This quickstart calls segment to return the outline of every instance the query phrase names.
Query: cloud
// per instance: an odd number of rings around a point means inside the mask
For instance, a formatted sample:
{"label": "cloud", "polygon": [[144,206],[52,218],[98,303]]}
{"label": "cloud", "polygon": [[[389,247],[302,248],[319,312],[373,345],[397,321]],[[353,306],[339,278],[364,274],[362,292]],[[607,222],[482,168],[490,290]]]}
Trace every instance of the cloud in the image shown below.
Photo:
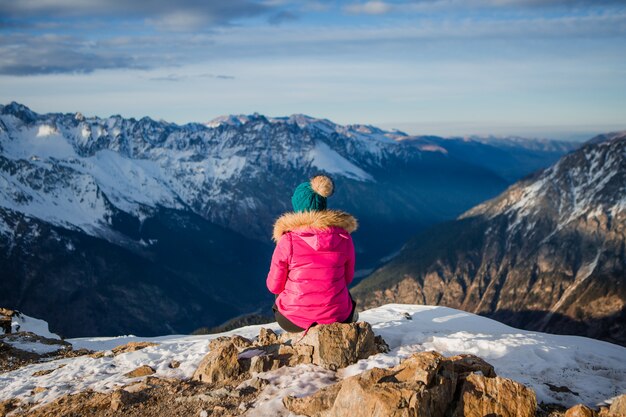
{"label": "cloud", "polygon": [[165,29],[174,28],[178,30],[191,21],[195,25],[191,28],[197,28],[200,22],[207,25],[220,25],[229,24],[234,20],[256,16],[273,11],[272,7],[253,0],[179,0],[175,1],[167,0],[136,1],[120,0],[100,0],[96,1],[74,0],[21,0],[0,2],[0,15],[7,19],[13,19],[22,20],[26,19],[75,18],[106,18],[129,19],[145,19],[156,24],[162,24]]}
{"label": "cloud", "polygon": [[128,55],[108,50],[102,50],[85,45],[73,37],[47,35],[36,38],[29,38],[21,36],[8,38],[3,38],[0,44],[0,74],[22,76],[48,74],[71,73],[89,73],[101,69],[130,68],[145,68],[147,67]]}
{"label": "cloud", "polygon": [[380,1],[369,1],[364,3],[358,4],[354,4],[343,7],[345,11],[352,14],[360,14],[379,15],[389,13],[392,9],[392,5],[388,3]]}
{"label": "cloud", "polygon": [[216,74],[204,73],[206,74],[192,75],[170,74],[163,76],[150,77],[148,80],[153,81],[178,82],[192,79],[207,78],[225,80],[232,80],[236,78],[233,76],[220,74]]}

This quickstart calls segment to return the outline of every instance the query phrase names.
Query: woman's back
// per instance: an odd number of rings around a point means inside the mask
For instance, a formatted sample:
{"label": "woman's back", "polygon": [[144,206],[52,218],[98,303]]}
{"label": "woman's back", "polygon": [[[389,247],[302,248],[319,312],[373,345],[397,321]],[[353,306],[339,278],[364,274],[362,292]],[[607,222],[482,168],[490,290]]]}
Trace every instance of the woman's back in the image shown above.
{"label": "woman's back", "polygon": [[331,179],[321,174],[298,186],[294,192],[292,199],[294,211],[283,215],[275,223],[273,236],[277,244],[273,256],[267,280],[267,286],[270,291],[277,295],[274,310],[279,324],[291,331],[297,331],[308,328],[314,323],[325,324],[350,320],[355,316],[354,303],[347,288],[354,276],[355,255],[353,242],[350,234],[357,229],[356,219],[349,214],[338,210],[328,210],[326,206],[326,198],[332,194],[334,186]]}
{"label": "woman's back", "polygon": [[267,283],[269,290],[278,295],[276,302],[279,311],[300,327],[306,328],[314,322],[325,324],[345,320],[351,314],[353,306],[347,287],[354,277],[354,248],[350,232],[356,229],[356,220],[347,213],[331,210],[302,213],[289,213],[278,220],[275,227],[276,236],[280,236]]}

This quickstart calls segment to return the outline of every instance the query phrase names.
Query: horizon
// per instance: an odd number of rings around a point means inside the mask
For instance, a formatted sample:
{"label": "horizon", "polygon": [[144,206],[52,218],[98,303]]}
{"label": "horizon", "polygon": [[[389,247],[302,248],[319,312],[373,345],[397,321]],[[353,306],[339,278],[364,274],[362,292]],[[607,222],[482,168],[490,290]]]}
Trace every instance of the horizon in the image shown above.
{"label": "horizon", "polygon": [[118,114],[138,118],[144,115],[181,124],[192,121],[205,122],[220,115],[258,113],[268,115],[309,114],[341,124],[366,124],[402,130],[412,134],[448,136],[495,135],[577,140],[603,132],[626,129],[626,5],[616,0],[558,0],[536,1],[508,0],[372,0],[368,1],[234,0],[230,2],[183,0],[175,4],[158,0],[128,3],[117,0],[106,0],[93,4],[72,0],[0,3],[0,102],[19,101],[42,113],[79,111],[96,115]]}
{"label": "horizon", "polygon": [[[383,123],[378,125],[371,123],[340,123],[330,119],[302,113],[294,113],[282,115],[269,115],[258,112],[247,114],[240,113],[234,114],[221,114],[203,121],[185,121],[181,123],[160,118],[155,118],[150,115],[129,116],[117,113],[107,115],[93,114],[86,114],[80,110],[61,111],[41,112],[26,104],[14,100],[5,104],[0,102],[0,106],[7,106],[13,103],[23,106],[40,115],[53,114],[74,114],[79,113],[88,118],[94,118],[105,119],[110,117],[119,116],[125,119],[132,119],[139,120],[146,117],[159,122],[170,123],[180,126],[188,124],[200,124],[205,125],[219,118],[231,116],[251,116],[256,114],[271,119],[289,118],[293,116],[300,115],[318,120],[327,120],[340,126],[355,125],[367,125],[390,132],[397,131],[413,136],[438,136],[445,139],[466,138],[475,137],[479,138],[490,137],[497,139],[518,138],[529,140],[548,140],[568,142],[584,142],[598,135],[626,131],[626,124],[617,126],[613,129],[582,132],[576,132],[564,130],[552,130],[552,135],[540,135],[534,134],[532,129],[525,128],[526,133],[506,133],[505,127],[501,126],[488,132],[461,133],[463,126],[471,125],[471,123],[459,123],[459,133],[444,134],[440,133],[433,133],[438,129],[432,128],[432,124]],[[535,128],[535,132],[543,130],[540,128]],[[556,126],[549,126],[551,130]]]}

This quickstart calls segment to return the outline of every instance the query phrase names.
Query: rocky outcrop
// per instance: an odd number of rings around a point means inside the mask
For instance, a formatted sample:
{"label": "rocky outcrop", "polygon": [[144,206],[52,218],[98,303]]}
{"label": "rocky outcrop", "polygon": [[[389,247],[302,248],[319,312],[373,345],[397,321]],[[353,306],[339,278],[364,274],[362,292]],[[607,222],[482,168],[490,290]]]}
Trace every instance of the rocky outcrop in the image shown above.
{"label": "rocky outcrop", "polygon": [[[288,410],[296,414],[317,417],[427,416],[442,417],[447,415],[460,416],[479,416],[492,415],[530,417],[535,415],[537,404],[533,391],[513,381],[495,376],[493,368],[480,359],[472,356],[446,358],[435,352],[421,352],[410,357],[394,368],[388,369],[374,368],[323,389],[311,396],[301,398],[287,397],[282,401]],[[486,369],[490,377],[481,374]]]}
{"label": "rocky outcrop", "polygon": [[535,393],[530,389],[519,383],[508,379],[497,377],[490,378],[476,374],[470,374],[463,383],[460,400],[454,413],[454,417],[479,417],[491,415],[506,417],[534,417],[536,412],[537,404]]}
{"label": "rocky outcrop", "polygon": [[259,336],[254,342],[240,336],[222,337],[212,340],[209,345],[210,352],[204,357],[193,376],[193,380],[209,383],[224,383],[248,376],[252,374],[274,370],[284,366],[294,366],[300,364],[315,364],[331,370],[342,368],[375,354],[386,351],[387,345],[380,337],[376,337],[368,323],[360,322],[347,324],[336,323],[312,327],[305,335],[285,333],[279,336],[269,329],[261,329]]}
{"label": "rocky outcrop", "polygon": [[575,405],[577,406],[572,407],[566,411],[564,417],[596,417],[597,413],[590,408],[582,404]]}
{"label": "rocky outcrop", "polygon": [[[80,356],[92,353],[84,349],[74,350],[71,344],[65,341],[58,339],[51,339],[29,332],[14,332],[16,333],[0,334],[0,372],[5,372],[17,369],[32,363],[47,361],[60,358]],[[31,347],[41,345],[40,351],[46,353],[39,353]],[[24,350],[23,346],[29,346],[29,349]]]}
{"label": "rocky outcrop", "polygon": [[12,332],[12,318],[18,314],[16,311],[4,308],[0,308],[0,334],[4,333],[7,334]]}

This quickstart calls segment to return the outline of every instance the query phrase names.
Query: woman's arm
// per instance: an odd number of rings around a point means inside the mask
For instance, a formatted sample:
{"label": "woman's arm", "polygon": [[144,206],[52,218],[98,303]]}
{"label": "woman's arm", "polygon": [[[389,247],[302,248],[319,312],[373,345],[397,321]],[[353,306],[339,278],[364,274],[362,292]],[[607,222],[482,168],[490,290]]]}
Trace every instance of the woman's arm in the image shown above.
{"label": "woman's arm", "polygon": [[346,262],[345,269],[345,277],[346,285],[349,285],[352,281],[354,277],[355,261],[355,251],[353,241],[350,235],[348,235],[348,243],[347,241],[348,248],[347,252],[348,258]]}
{"label": "woman's arm", "polygon": [[283,235],[277,243],[277,244],[272,257],[270,268],[266,281],[267,287],[272,294],[280,294],[284,289],[288,273],[289,260],[291,256],[291,237],[289,233]]}

